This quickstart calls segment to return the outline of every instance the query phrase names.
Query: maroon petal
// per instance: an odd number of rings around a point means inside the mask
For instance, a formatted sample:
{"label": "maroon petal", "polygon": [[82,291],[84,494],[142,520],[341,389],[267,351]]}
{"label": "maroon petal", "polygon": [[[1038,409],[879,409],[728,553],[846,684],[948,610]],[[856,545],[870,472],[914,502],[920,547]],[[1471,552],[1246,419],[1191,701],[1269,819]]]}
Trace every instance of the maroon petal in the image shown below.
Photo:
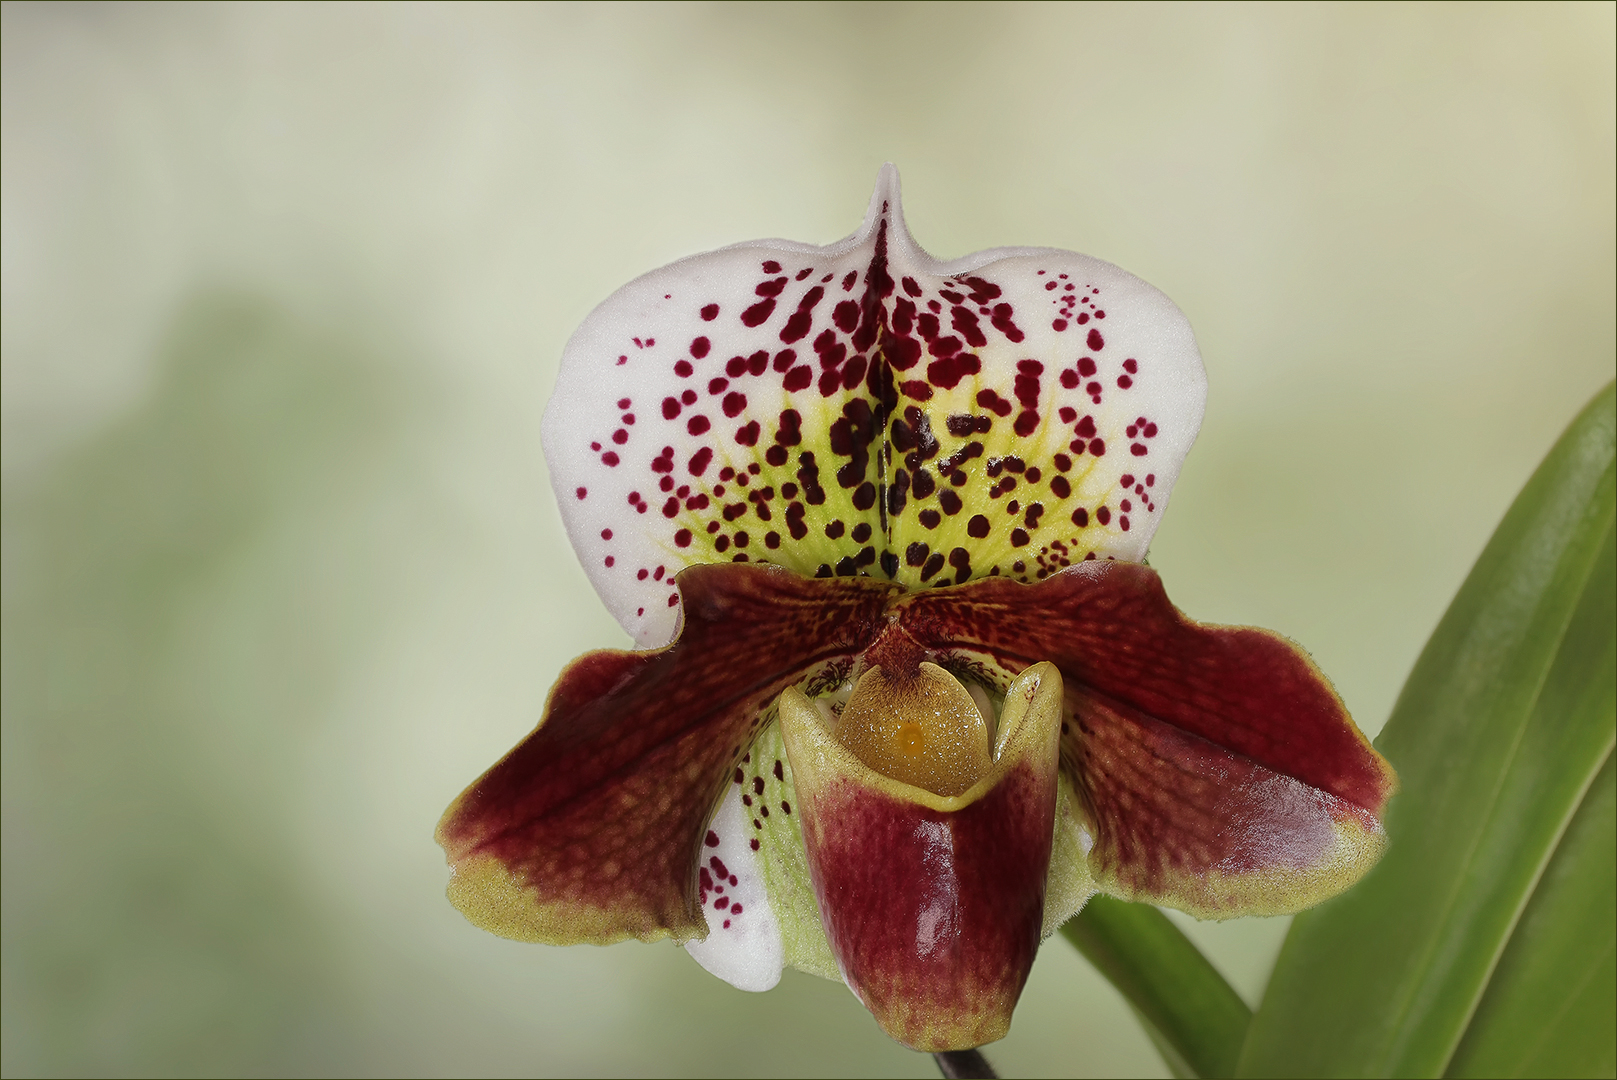
{"label": "maroon petal", "polygon": [[1352,885],[1380,856],[1384,838],[1373,813],[1094,692],[1079,690],[1067,696],[1079,732],[1065,739],[1064,757],[1078,777],[1097,842],[1091,856],[1091,869],[1103,890],[1123,898],[1162,903],[1206,917],[1285,914],[1316,903]]}
{"label": "maroon petal", "polygon": [[695,870],[708,818],[761,720],[761,714],[782,691],[832,661],[857,654],[874,636],[896,587],[861,579],[817,581],[775,568],[735,564],[691,567],[678,576],[686,623],[675,645],[653,652],[600,651],[583,656],[562,672],[537,729],[462,794],[443,816],[437,834],[455,871],[449,895],[471,922],[505,936],[559,944],[700,936],[707,931],[696,895]]}
{"label": "maroon petal", "polygon": [[1106,891],[1172,904],[1200,915],[1225,916],[1298,910],[1343,889],[1373,864],[1383,844],[1378,819],[1397,782],[1389,765],[1369,746],[1322,675],[1300,648],[1265,630],[1197,625],[1171,606],[1156,574],[1144,565],[1089,563],[1028,586],[996,579],[907,598],[900,603],[902,624],[922,645],[985,652],[1010,672],[1047,659],[1062,669],[1071,719],[1063,735],[1063,754],[1097,834],[1091,864]]}

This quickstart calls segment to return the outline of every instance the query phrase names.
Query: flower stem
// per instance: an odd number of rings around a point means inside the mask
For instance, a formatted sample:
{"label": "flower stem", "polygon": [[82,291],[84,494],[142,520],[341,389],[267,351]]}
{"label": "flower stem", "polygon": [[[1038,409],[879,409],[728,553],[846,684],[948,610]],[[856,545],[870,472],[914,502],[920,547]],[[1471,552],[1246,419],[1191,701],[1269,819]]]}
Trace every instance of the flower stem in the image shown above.
{"label": "flower stem", "polygon": [[937,1052],[932,1055],[945,1080],[996,1080],[998,1075],[981,1052],[975,1048],[970,1050]]}
{"label": "flower stem", "polygon": [[1208,1077],[1233,1075],[1251,1017],[1251,1010],[1193,944],[1166,916],[1148,904],[1128,903],[1098,894],[1062,928],[1062,933],[1120,991],[1139,1016],[1175,1074]]}

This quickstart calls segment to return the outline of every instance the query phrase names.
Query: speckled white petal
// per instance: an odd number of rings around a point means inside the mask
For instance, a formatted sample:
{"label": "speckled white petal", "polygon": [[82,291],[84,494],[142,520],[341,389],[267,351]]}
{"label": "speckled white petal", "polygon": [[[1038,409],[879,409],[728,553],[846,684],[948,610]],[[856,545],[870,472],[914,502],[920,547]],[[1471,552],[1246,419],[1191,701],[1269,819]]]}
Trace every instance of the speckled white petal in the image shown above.
{"label": "speckled white petal", "polygon": [[784,949],[779,924],[771,905],[757,855],[753,847],[752,812],[744,806],[741,783],[731,783],[712,822],[699,869],[699,894],[710,931],[705,939],[686,943],[686,949],[703,968],[743,991],[766,991],[779,983],[784,961]]}
{"label": "speckled white petal", "polygon": [[[797,797],[778,722],[778,708],[772,707],[758,736],[738,770],[735,782],[741,785],[741,803],[748,814],[758,862],[781,935],[785,964],[824,978],[842,981],[823,929],[806,857]],[[819,688],[823,693],[827,684],[819,680]]]}
{"label": "speckled white petal", "polygon": [[685,259],[631,282],[594,311],[569,341],[544,426],[544,447],[571,539],[606,604],[642,646],[662,645],[675,633],[679,599],[670,579],[685,564],[731,560],[769,561],[817,576],[869,574],[916,587],[953,584],[995,574],[1033,581],[1083,558],[1142,559],[1202,416],[1206,379],[1188,322],[1163,294],[1111,264],[1055,248],[999,248],[940,263],[915,244],[904,225],[896,170],[883,168],[863,225],[854,235],[827,248],[769,239]]}

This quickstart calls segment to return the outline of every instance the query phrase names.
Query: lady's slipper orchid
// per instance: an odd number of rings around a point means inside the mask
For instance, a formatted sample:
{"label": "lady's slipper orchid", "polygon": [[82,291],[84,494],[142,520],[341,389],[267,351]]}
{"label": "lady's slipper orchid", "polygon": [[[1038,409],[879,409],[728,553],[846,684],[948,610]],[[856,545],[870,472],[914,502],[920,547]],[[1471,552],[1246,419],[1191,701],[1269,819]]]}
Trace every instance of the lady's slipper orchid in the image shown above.
{"label": "lady's slipper orchid", "polygon": [[593,312],[567,345],[543,440],[571,538],[601,596],[644,651],[589,652],[561,673],[538,728],[449,807],[437,833],[453,867],[449,896],[473,923],[508,937],[559,944],[674,937],[711,971],[745,990],[772,987],[786,964],[847,982],[892,1037],[919,1050],[967,1049],[1002,1037],[1039,943],[1098,890],[1214,918],[1298,911],[1346,888],[1376,861],[1385,839],[1378,819],[1396,781],[1303,651],[1266,630],[1200,626],[1175,611],[1143,557],[1202,416],[1206,379],[1187,320],[1164,295],[1114,266],[1064,250],[1008,247],[937,263],[909,238],[892,167],[884,168],[860,231],[828,248],[768,240],[692,257],[631,282]]}

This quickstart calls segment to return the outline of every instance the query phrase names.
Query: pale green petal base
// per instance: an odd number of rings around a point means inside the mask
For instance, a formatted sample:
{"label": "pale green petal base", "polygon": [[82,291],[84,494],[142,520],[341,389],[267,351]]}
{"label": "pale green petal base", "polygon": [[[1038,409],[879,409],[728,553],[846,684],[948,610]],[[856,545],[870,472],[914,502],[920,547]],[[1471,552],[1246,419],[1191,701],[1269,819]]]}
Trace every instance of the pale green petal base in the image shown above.
{"label": "pale green petal base", "polygon": [[1093,846],[1093,837],[1080,816],[1080,802],[1067,773],[1063,769],[1058,776],[1056,823],[1046,887],[1044,921],[1041,936],[1048,938],[1081,909],[1099,889],[1091,869],[1088,856]]}
{"label": "pale green petal base", "polygon": [[[782,933],[785,965],[838,982],[842,980],[820,920],[807,864],[799,814],[775,813],[761,821],[759,861],[768,895]],[[751,762],[744,769],[748,785],[758,776],[795,808],[799,805],[773,705],[751,751]],[[775,761],[782,762],[783,779],[777,782],[771,773]]]}

